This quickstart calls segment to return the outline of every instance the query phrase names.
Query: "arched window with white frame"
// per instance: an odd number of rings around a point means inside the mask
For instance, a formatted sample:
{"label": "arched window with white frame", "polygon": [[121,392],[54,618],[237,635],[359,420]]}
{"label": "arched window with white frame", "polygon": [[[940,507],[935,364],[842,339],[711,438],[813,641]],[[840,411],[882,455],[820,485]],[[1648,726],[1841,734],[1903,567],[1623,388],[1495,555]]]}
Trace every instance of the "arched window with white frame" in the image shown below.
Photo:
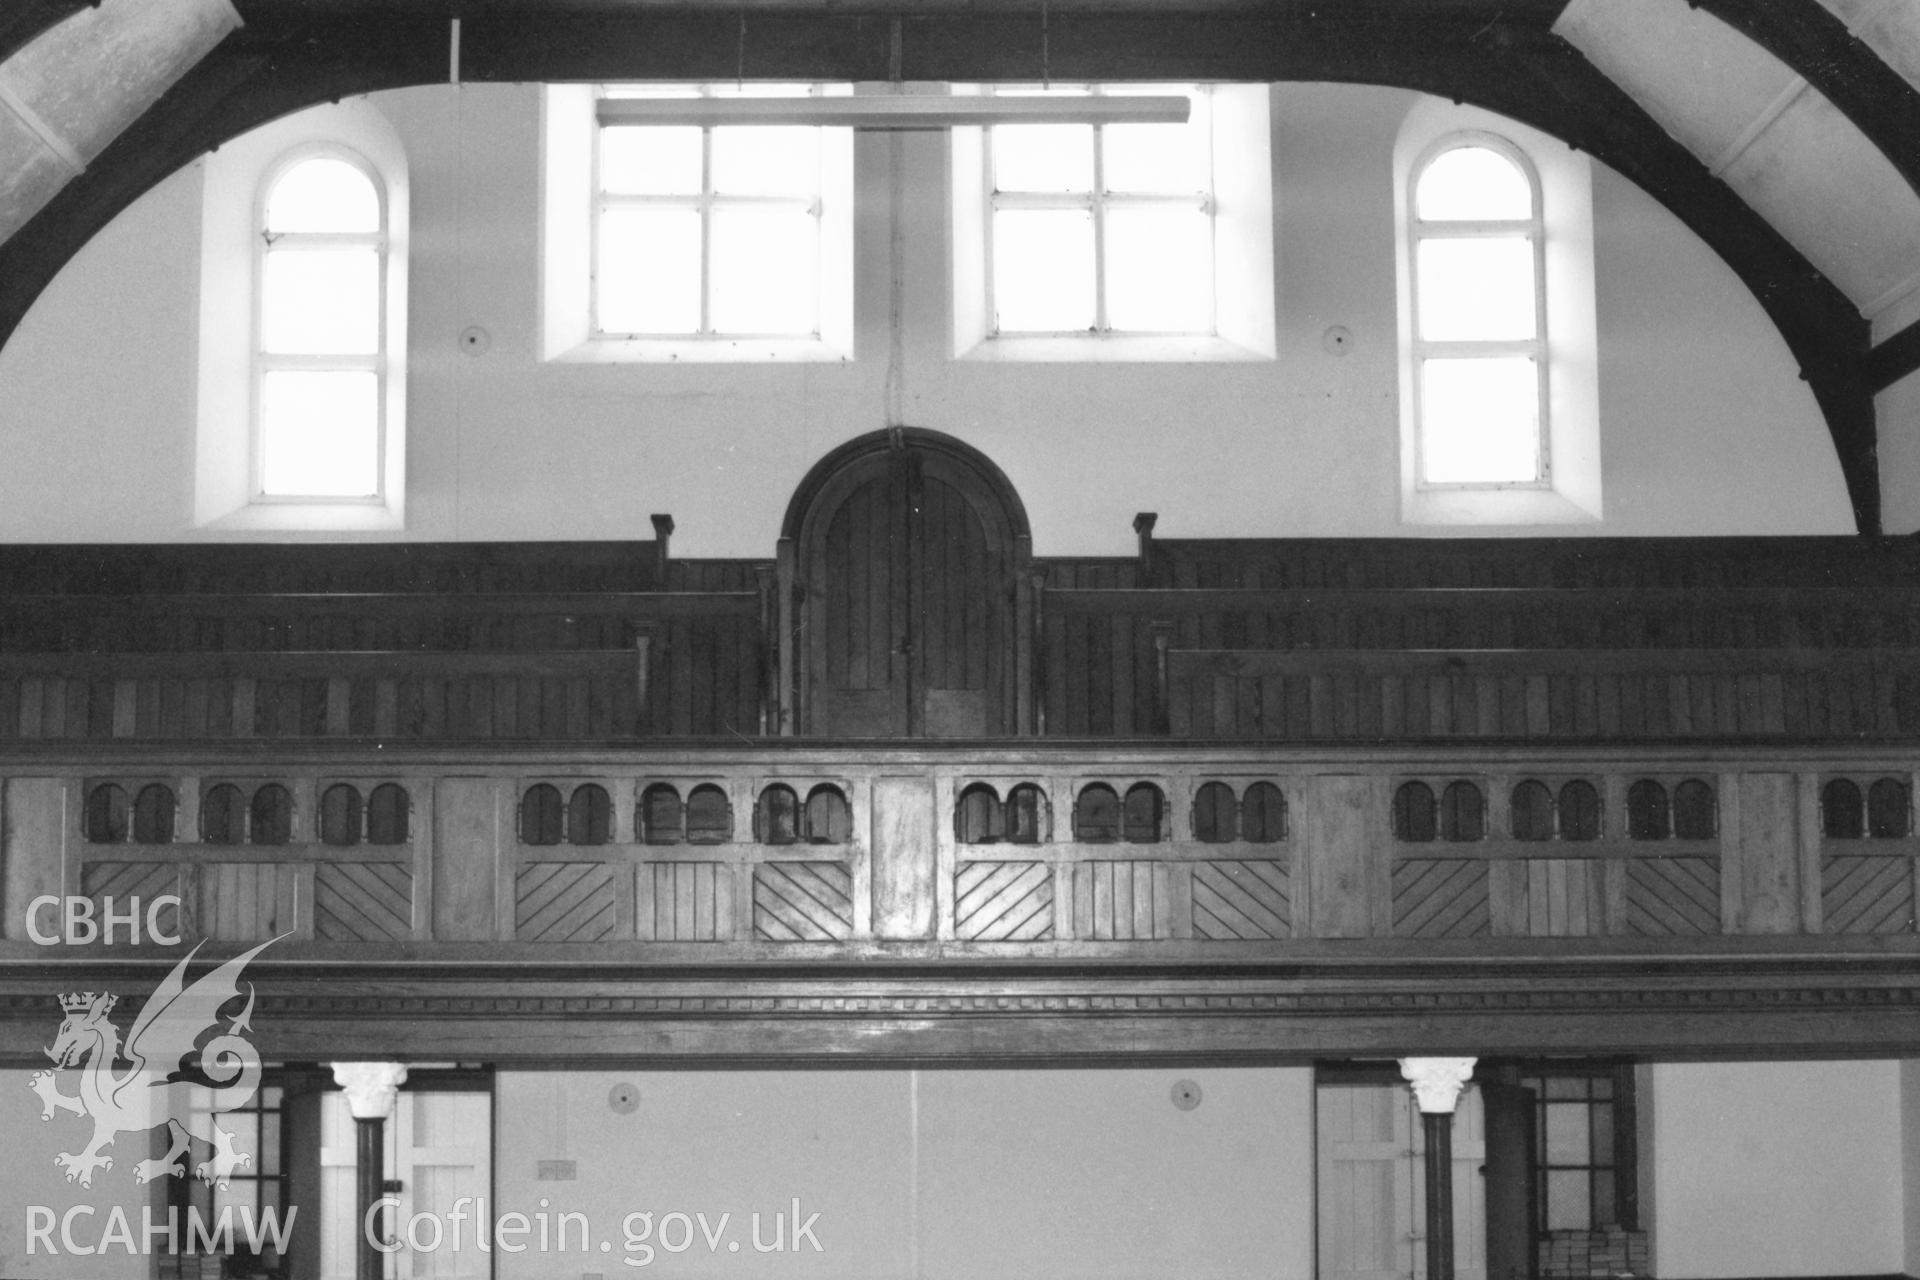
{"label": "arched window with white frame", "polygon": [[1603,518],[1591,162],[1551,135],[1490,111],[1421,96],[1404,117],[1394,146],[1402,517],[1409,524],[1511,526],[1589,523]]}
{"label": "arched window with white frame", "polygon": [[384,457],[388,243],[387,201],[377,170],[361,156],[342,146],[299,147],[268,171],[260,195],[257,217],[253,466],[258,500],[380,500],[385,492]]}
{"label": "arched window with white frame", "polygon": [[1500,136],[1474,131],[1442,138],[1416,167],[1410,186],[1413,350],[1418,474],[1420,486],[1543,486],[1551,481],[1543,218],[1540,187],[1526,155]]}

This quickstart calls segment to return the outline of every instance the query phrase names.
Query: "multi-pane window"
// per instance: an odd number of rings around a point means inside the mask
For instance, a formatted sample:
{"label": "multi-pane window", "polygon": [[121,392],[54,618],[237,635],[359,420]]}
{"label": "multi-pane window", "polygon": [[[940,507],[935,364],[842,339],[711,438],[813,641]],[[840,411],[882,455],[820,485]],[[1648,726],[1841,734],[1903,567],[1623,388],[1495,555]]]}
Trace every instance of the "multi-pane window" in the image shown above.
{"label": "multi-pane window", "polygon": [[1187,124],[1003,125],[988,129],[985,145],[990,333],[998,335],[1210,335],[1216,333],[1214,170],[1210,95],[1205,87],[1056,86],[1045,90],[1004,88],[998,92],[1073,95],[1116,93],[1188,93],[1193,107]]}
{"label": "multi-pane window", "polygon": [[1636,1228],[1637,1222],[1632,1071],[1630,1066],[1597,1064],[1589,1069],[1556,1066],[1553,1070],[1526,1074],[1521,1081],[1535,1096],[1536,1231],[1590,1231],[1608,1227]]}
{"label": "multi-pane window", "polygon": [[229,1110],[211,1110],[212,1091],[200,1086],[174,1086],[186,1089],[195,1132],[207,1132],[214,1123],[231,1135],[234,1153],[247,1157],[215,1184],[197,1175],[197,1165],[212,1158],[212,1149],[197,1142],[181,1158],[184,1174],[166,1179],[168,1203],[180,1224],[176,1248],[187,1253],[197,1237],[188,1228],[189,1210],[212,1229],[226,1213],[232,1224],[232,1247],[245,1261],[246,1270],[229,1269],[225,1274],[285,1276],[284,1259],[253,1253],[247,1227],[251,1222],[263,1240],[271,1238],[272,1227],[261,1228],[271,1214],[272,1221],[290,1225],[287,1203],[288,1174],[284,1156],[286,1086],[267,1081],[242,1106]]}
{"label": "multi-pane window", "polygon": [[353,152],[331,149],[301,154],[269,175],[259,207],[255,374],[254,484],[258,495],[270,499],[376,499],[381,497],[387,337],[385,329],[388,249],[386,202],[373,168]]}
{"label": "multi-pane window", "polygon": [[1504,140],[1487,134],[1469,133],[1449,136],[1414,170],[1411,185],[1412,324],[1418,484],[1423,487],[1541,486],[1551,478],[1546,411],[1547,367],[1542,216],[1539,186],[1524,156]]}
{"label": "multi-pane window", "polygon": [[[827,220],[850,195],[843,178],[851,131],[795,125],[726,125],[648,124],[609,121],[595,125],[591,337],[599,338],[707,339],[821,337],[833,272],[846,269],[822,232]],[[601,98],[790,97],[828,92],[822,85],[608,86]]]}

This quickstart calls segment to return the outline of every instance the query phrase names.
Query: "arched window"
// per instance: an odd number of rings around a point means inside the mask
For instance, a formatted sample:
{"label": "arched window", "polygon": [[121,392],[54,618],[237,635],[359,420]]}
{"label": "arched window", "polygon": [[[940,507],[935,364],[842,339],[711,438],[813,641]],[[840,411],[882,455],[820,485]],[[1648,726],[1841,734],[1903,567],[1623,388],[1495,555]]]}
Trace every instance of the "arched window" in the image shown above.
{"label": "arched window", "polygon": [[1544,263],[1544,242],[1538,185],[1525,156],[1503,138],[1470,132],[1444,139],[1416,169],[1412,179],[1411,239],[1413,343],[1418,482],[1422,487],[1536,485],[1548,479]]}
{"label": "arched window", "polygon": [[1113,788],[1101,783],[1092,783],[1082,788],[1076,798],[1074,810],[1074,836],[1077,841],[1102,843],[1116,841],[1120,834],[1120,808],[1119,799]]}
{"label": "arched window", "polygon": [[1554,836],[1554,819],[1552,798],[1547,786],[1536,780],[1524,780],[1515,787],[1510,798],[1510,825],[1513,838],[1522,841],[1546,841]]}
{"label": "arched window", "polygon": [[383,472],[386,393],[388,228],[386,196],[376,171],[362,156],[342,148],[302,149],[269,172],[259,201],[255,282],[254,483],[256,496],[267,499],[379,500],[386,490]]}
{"label": "arched window", "polygon": [[587,783],[576,788],[570,797],[567,809],[567,842],[573,845],[588,846],[608,843],[611,833],[611,802],[607,791],[597,784]]}
{"label": "arched window", "polygon": [[835,785],[819,784],[808,793],[804,818],[807,842],[818,844],[843,844],[851,837],[851,813],[845,796]]}
{"label": "arched window", "polygon": [[1160,789],[1152,783],[1141,782],[1128,789],[1124,803],[1123,824],[1125,840],[1132,843],[1148,843],[1160,841],[1163,830],[1164,796]]}
{"label": "arched window", "polygon": [[1255,782],[1248,787],[1242,797],[1240,807],[1240,838],[1250,843],[1276,843],[1285,839],[1287,831],[1287,809],[1284,795],[1277,786],[1266,782]]}
{"label": "arched window", "polygon": [[562,841],[566,820],[566,806],[558,789],[550,784],[540,783],[528,788],[523,797],[520,818],[520,836],[522,843],[535,846],[559,845]]}
{"label": "arched window", "polygon": [[1717,828],[1717,808],[1712,786],[1702,779],[1688,779],[1678,784],[1674,791],[1673,820],[1675,834],[1679,839],[1696,840],[1713,839]]}
{"label": "arched window", "polygon": [[755,818],[756,838],[766,844],[790,844],[799,841],[800,821],[799,803],[795,792],[788,786],[776,783],[768,786],[761,791],[757,800]]}
{"label": "arched window", "polygon": [[192,517],[195,525],[254,530],[402,530],[405,526],[405,439],[410,186],[406,150],[396,126],[373,100],[362,96],[297,111],[223,142],[200,160],[198,375]]}
{"label": "arched window", "polygon": [[1660,782],[1650,779],[1641,779],[1630,785],[1627,795],[1627,835],[1634,840],[1665,840],[1672,834],[1671,815],[1667,791]]}
{"label": "arched window", "polygon": [[404,787],[393,783],[385,783],[374,788],[368,799],[366,810],[367,843],[374,845],[404,845],[409,839],[410,799]]}
{"label": "arched window", "polygon": [[1868,790],[1867,805],[1869,834],[1874,838],[1898,838],[1906,836],[1911,828],[1909,786],[1900,779],[1886,777],[1874,781]]}
{"label": "arched window", "polygon": [[642,795],[640,805],[640,828],[642,841],[647,844],[664,845],[679,843],[683,837],[683,813],[680,795],[672,785],[657,783],[646,788]]}
{"label": "arched window", "polygon": [[1005,824],[1008,841],[1019,844],[1039,844],[1045,839],[1048,826],[1047,802],[1039,787],[1029,782],[1012,787],[1008,795],[1005,806]]}
{"label": "arched window", "polygon": [[1841,778],[1828,782],[1823,789],[1821,800],[1823,833],[1827,838],[1842,839],[1859,839],[1865,835],[1862,792],[1858,785],[1849,779]]}
{"label": "arched window", "polygon": [[1448,785],[1442,793],[1440,804],[1440,834],[1442,839],[1451,842],[1469,842],[1481,840],[1485,833],[1485,801],[1480,789],[1471,782],[1457,781]]}
{"label": "arched window", "polygon": [[239,788],[228,782],[210,787],[203,795],[200,810],[200,838],[205,843],[215,845],[239,845],[244,838],[245,818],[245,805]]}
{"label": "arched window", "polygon": [[1410,843],[1425,843],[1434,841],[1437,834],[1437,808],[1433,791],[1424,782],[1410,781],[1398,788],[1394,797],[1392,817],[1394,835],[1397,840]]}
{"label": "arched window", "polygon": [[957,802],[955,816],[955,836],[957,841],[964,844],[986,844],[999,842],[1004,836],[1003,816],[1001,804],[993,788],[984,783],[975,783],[964,789]]}
{"label": "arched window", "polygon": [[1237,835],[1237,807],[1232,789],[1225,783],[1214,781],[1202,785],[1196,792],[1192,815],[1193,833],[1197,840],[1209,843],[1223,843],[1233,841]]}
{"label": "arched window", "polygon": [[359,843],[361,836],[363,802],[360,794],[352,785],[336,784],[323,791],[320,800],[320,838],[324,843],[334,846],[350,846]]}
{"label": "arched window", "polygon": [[691,844],[715,844],[726,843],[732,839],[732,817],[731,806],[726,794],[718,785],[703,784],[693,788],[688,798],[686,810],[687,836]]}
{"label": "arched window", "polygon": [[137,844],[169,843],[173,840],[176,802],[172,789],[158,782],[142,787],[135,797],[132,816],[132,837]]}
{"label": "arched window", "polygon": [[291,794],[286,787],[276,783],[267,783],[256,790],[250,802],[248,830],[250,843],[256,845],[284,845],[290,843],[293,826],[293,803]]}
{"label": "arched window", "polygon": [[1589,522],[1603,517],[1591,162],[1557,138],[1490,111],[1423,96],[1407,110],[1394,144],[1402,516],[1411,524],[1467,525]]}
{"label": "arched window", "polygon": [[1558,795],[1558,830],[1561,839],[1571,841],[1590,841],[1600,838],[1602,823],[1602,806],[1598,791],[1591,783],[1576,779],[1563,784]]}
{"label": "arched window", "polygon": [[92,843],[118,843],[126,840],[129,833],[130,805],[126,790],[113,782],[95,785],[89,792],[86,800],[83,827],[86,839]]}

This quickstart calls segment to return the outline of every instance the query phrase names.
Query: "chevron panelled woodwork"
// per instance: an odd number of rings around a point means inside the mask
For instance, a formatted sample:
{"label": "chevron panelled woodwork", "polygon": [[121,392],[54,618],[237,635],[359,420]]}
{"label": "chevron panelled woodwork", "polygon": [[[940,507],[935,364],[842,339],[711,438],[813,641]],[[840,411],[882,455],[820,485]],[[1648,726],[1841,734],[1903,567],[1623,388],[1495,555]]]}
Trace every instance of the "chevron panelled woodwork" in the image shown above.
{"label": "chevron panelled woodwork", "polygon": [[1191,898],[1193,935],[1199,938],[1229,940],[1285,939],[1291,935],[1290,875],[1287,862],[1269,860],[1196,862],[1191,866]]}
{"label": "chevron panelled woodwork", "polygon": [[369,941],[404,940],[412,937],[413,871],[406,863],[318,863],[314,873],[314,936],[330,941]]}
{"label": "chevron panelled woodwork", "polygon": [[[89,861],[82,869],[82,894],[94,900],[96,921],[105,918],[105,899],[111,897],[118,905],[118,911],[124,915],[129,900],[137,899],[144,904],[155,898],[168,895],[187,896],[182,893],[182,869],[179,865],[141,861]],[[199,929],[191,914],[183,921],[178,910],[170,908],[161,913],[157,921],[163,931],[170,930],[175,934],[200,933]],[[147,923],[143,905],[140,925],[143,931]]]}
{"label": "chevron panelled woodwork", "polygon": [[1396,937],[1464,938],[1485,936],[1490,930],[1490,900],[1487,863],[1482,860],[1464,859],[1403,858],[1394,864],[1392,879],[1393,932]]}
{"label": "chevron panelled woodwork", "polygon": [[649,864],[639,868],[641,895],[636,915],[642,940],[704,942],[731,940],[736,935],[733,867],[726,863],[682,861]]}
{"label": "chevron panelled woodwork", "polygon": [[1055,938],[1053,864],[1038,862],[977,862],[960,863],[955,880],[955,936],[964,941],[1017,941],[1050,940]]}
{"label": "chevron panelled woodwork", "polygon": [[1645,935],[1699,935],[1720,933],[1720,859],[1716,857],[1635,858],[1627,863],[1626,880],[1627,932]]}
{"label": "chevron panelled woodwork", "polygon": [[1823,856],[1821,860],[1821,895],[1824,932],[1839,934],[1911,933],[1915,927],[1914,862],[1910,856],[1844,856]]}
{"label": "chevron panelled woodwork", "polygon": [[591,942],[613,938],[618,916],[611,864],[596,862],[544,862],[523,865],[516,876],[515,937],[521,941],[558,942]]}
{"label": "chevron panelled woodwork", "polygon": [[754,930],[757,937],[777,941],[836,941],[850,939],[853,925],[852,882],[849,865],[843,862],[767,862],[755,866],[753,881]]}

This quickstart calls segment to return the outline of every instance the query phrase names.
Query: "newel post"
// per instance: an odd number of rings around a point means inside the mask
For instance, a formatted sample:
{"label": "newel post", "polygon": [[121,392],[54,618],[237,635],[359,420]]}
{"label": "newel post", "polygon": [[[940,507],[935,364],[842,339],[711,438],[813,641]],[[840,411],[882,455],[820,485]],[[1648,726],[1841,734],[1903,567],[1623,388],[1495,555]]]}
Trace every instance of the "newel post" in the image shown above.
{"label": "newel post", "polygon": [[670,541],[675,525],[673,517],[665,513],[655,513],[650,516],[655,535],[655,550],[656,590],[669,590],[670,550]]}
{"label": "newel post", "polygon": [[1153,566],[1153,531],[1157,522],[1157,512],[1140,512],[1134,517],[1133,526],[1138,542],[1139,587],[1152,586]]}

